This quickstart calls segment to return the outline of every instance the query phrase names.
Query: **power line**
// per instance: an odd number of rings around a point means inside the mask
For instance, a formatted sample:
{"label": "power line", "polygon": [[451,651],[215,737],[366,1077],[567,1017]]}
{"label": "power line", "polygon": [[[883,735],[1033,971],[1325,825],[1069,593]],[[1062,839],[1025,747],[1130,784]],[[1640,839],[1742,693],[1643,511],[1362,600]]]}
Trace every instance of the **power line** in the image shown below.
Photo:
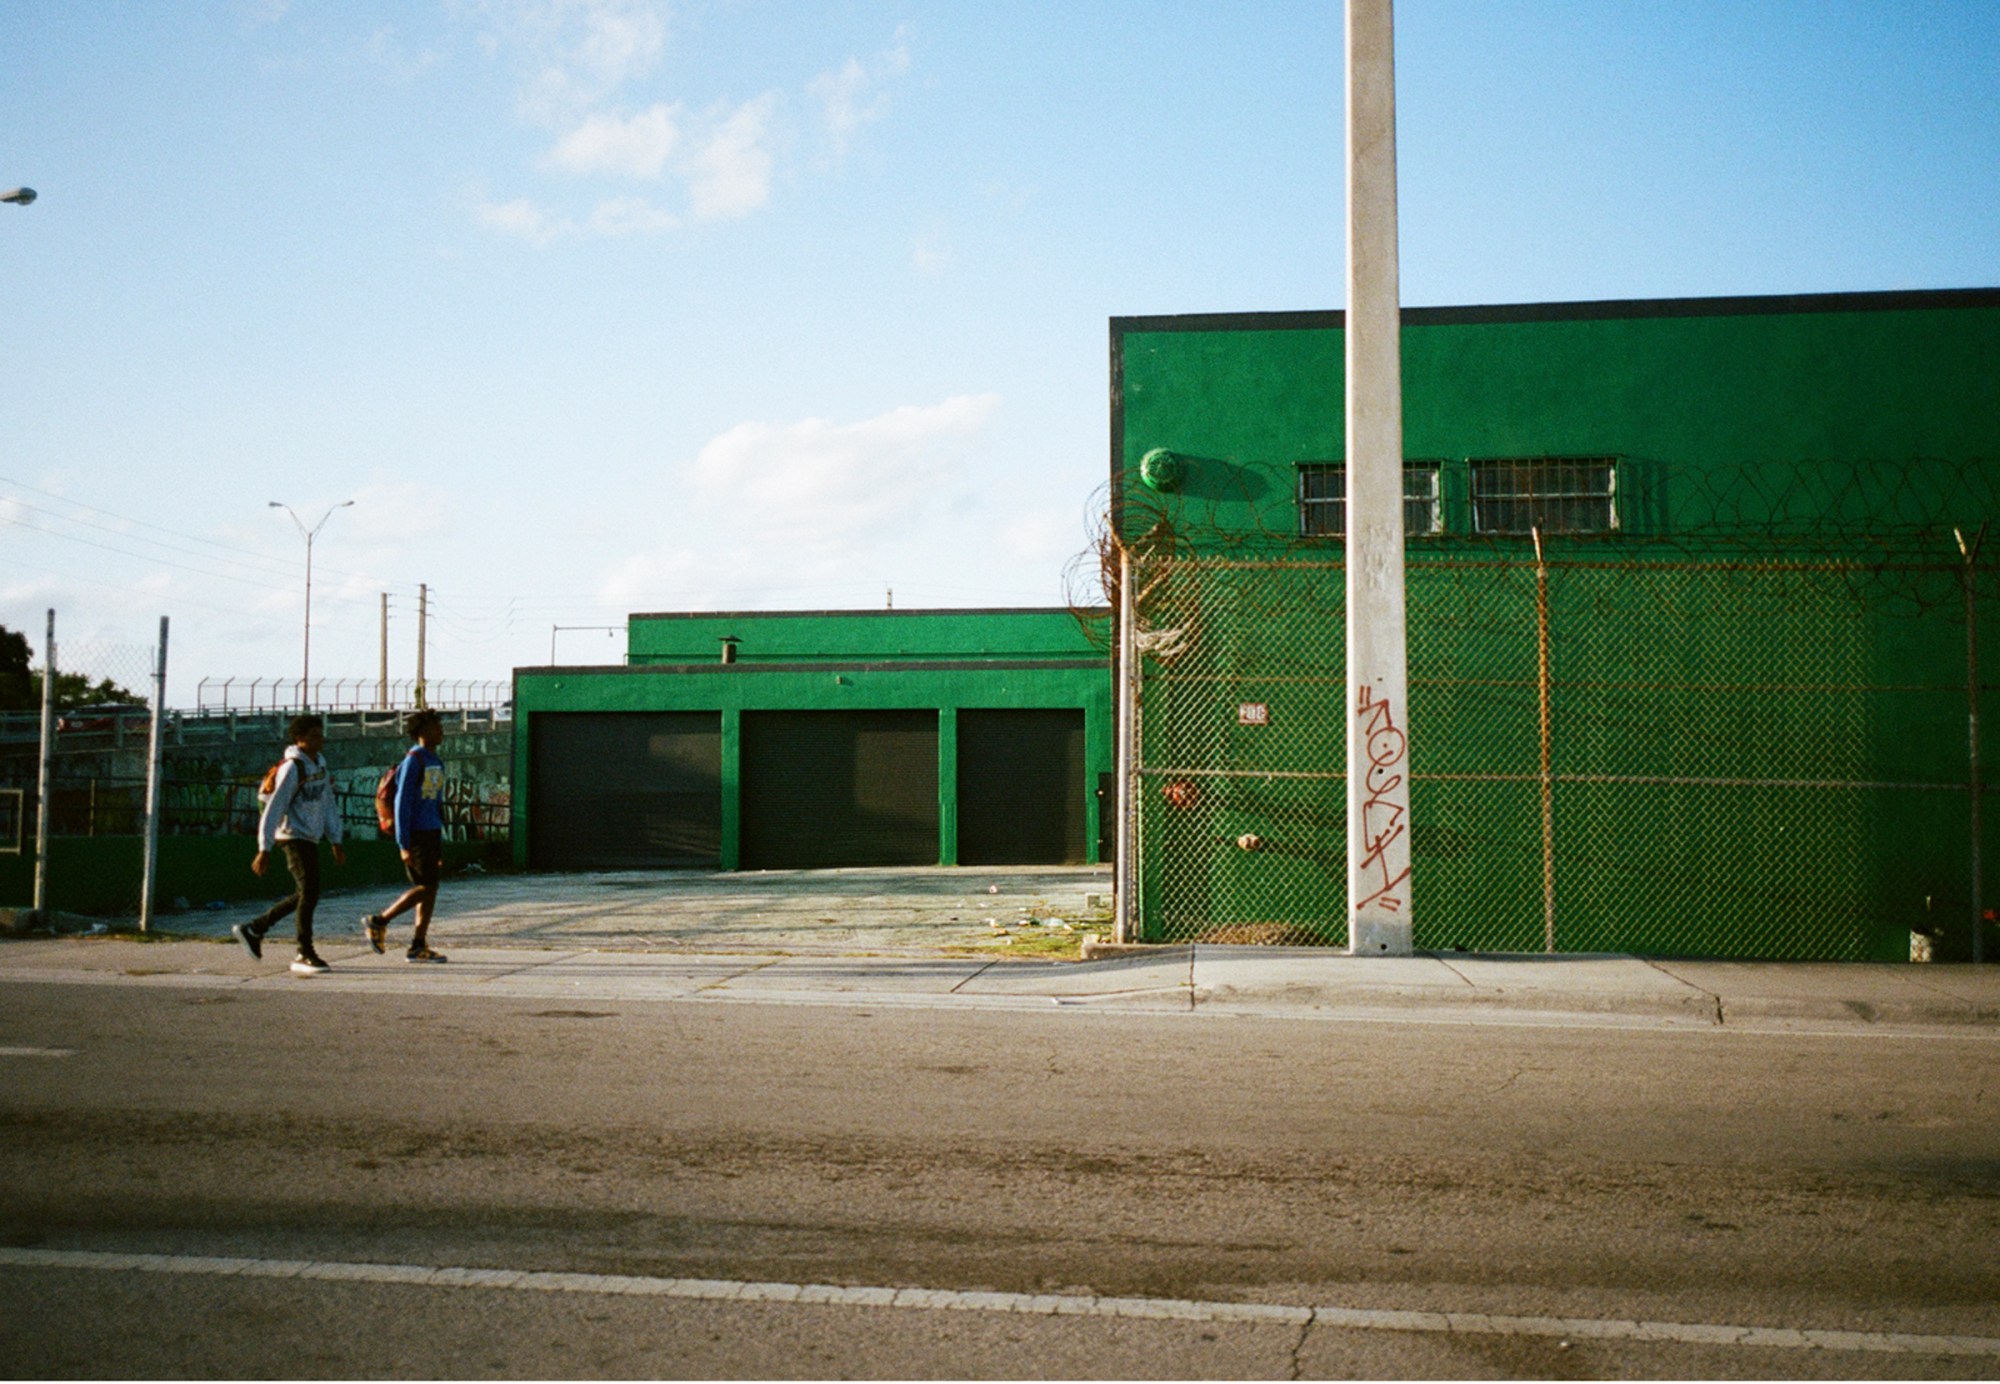
{"label": "power line", "polygon": [[[155,546],[187,556],[223,562],[248,569],[266,578],[289,577],[290,573],[275,563],[259,563],[237,558],[214,557],[170,544],[69,515],[65,515],[16,499],[12,504],[22,510],[41,515],[59,523],[76,525]],[[7,521],[53,537],[71,537],[60,530],[29,523],[6,515]],[[127,553],[142,558],[147,554]]]}
{"label": "power line", "polygon": [[[160,598],[161,593],[148,591],[136,586],[86,576],[66,575],[59,578],[52,577],[45,568],[0,559],[0,564],[27,571],[50,580],[68,583],[84,583],[122,592],[140,599]],[[189,606],[239,618],[245,614],[240,607],[224,607],[174,594],[170,603],[177,608]]]}
{"label": "power line", "polygon": [[[113,519],[125,524],[148,529],[209,547],[223,549],[233,554],[239,550],[229,543],[170,528],[44,489],[10,477],[0,476],[0,483],[37,494],[69,506]],[[372,582],[376,579],[366,575],[323,566],[323,571],[332,576]],[[53,515],[64,522],[81,524],[113,533],[121,532],[68,515]],[[258,569],[268,571],[275,576],[290,576],[289,569],[283,566],[282,559],[270,558],[271,567]],[[253,565],[233,556],[213,559],[240,565]],[[169,546],[139,535],[128,535],[140,541]],[[18,500],[14,502],[28,508],[38,508]],[[37,532],[54,532],[38,528]],[[146,556],[128,553],[129,556]]]}

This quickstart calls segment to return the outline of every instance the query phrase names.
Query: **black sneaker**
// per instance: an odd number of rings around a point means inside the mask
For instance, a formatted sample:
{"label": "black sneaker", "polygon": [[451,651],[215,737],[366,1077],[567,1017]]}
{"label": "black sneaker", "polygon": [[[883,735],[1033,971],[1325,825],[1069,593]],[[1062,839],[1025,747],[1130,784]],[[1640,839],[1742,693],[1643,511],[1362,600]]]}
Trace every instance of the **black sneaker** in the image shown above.
{"label": "black sneaker", "polygon": [[412,947],[406,954],[406,960],[411,963],[444,963],[448,960],[445,955],[431,950],[428,946]]}
{"label": "black sneaker", "polygon": [[234,925],[231,930],[233,935],[253,959],[261,959],[262,936],[250,923]]}
{"label": "black sneaker", "polygon": [[299,954],[291,963],[290,968],[292,972],[303,975],[319,975],[327,972],[331,969],[326,962],[313,953]]}
{"label": "black sneaker", "polygon": [[385,954],[388,925],[387,920],[376,914],[363,915],[361,923],[368,942],[377,954]]}

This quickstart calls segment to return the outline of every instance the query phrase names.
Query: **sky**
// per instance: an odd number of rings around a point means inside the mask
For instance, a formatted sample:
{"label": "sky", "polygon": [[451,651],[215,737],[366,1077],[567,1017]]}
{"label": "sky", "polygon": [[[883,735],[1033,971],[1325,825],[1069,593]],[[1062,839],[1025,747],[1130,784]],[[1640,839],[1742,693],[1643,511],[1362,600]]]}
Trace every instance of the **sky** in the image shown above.
{"label": "sky", "polygon": [[[521,665],[619,662],[628,612],[1060,605],[1108,473],[1108,320],[1117,316],[1344,306],[1343,53],[1338,0],[1007,0],[191,0],[167,5],[10,0],[0,8],[0,189],[28,184],[40,199],[0,210],[0,622],[36,644],[55,609],[62,667],[140,678],[163,616],[170,618],[168,705],[215,704],[302,674],[306,541],[313,540],[310,666],[321,706],[373,693],[387,593],[390,678],[415,676],[420,585],[429,591],[425,672],[433,687],[506,680]],[[1975,0],[1401,0],[1396,15],[1402,301],[1414,306],[2000,285],[2000,2]]]}

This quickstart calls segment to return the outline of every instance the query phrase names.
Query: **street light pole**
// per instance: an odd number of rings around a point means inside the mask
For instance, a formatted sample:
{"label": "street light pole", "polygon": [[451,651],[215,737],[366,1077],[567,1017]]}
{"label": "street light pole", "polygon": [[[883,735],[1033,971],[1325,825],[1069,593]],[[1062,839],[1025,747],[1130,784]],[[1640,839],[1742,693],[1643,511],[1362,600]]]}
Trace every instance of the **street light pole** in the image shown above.
{"label": "street light pole", "polygon": [[35,201],[38,195],[34,189],[26,187],[16,187],[0,193],[0,203],[11,203],[25,206]]}
{"label": "street light pole", "polygon": [[310,686],[310,647],[312,568],[313,545],[317,535],[336,510],[352,506],[355,502],[351,500],[331,506],[310,530],[289,506],[277,501],[269,502],[269,507],[284,509],[298,528],[306,544],[304,631],[300,698],[301,711],[308,710],[307,702]]}

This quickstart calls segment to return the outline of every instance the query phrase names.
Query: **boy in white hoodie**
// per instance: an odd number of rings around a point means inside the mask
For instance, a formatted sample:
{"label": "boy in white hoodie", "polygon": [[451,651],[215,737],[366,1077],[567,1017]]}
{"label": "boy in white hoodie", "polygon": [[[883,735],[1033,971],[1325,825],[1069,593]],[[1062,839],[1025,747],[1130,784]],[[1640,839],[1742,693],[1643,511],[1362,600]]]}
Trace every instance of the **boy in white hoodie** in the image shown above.
{"label": "boy in white hoodie", "polygon": [[253,958],[260,958],[264,934],[288,913],[296,913],[298,951],[290,970],[303,975],[316,975],[330,969],[314,950],[312,926],[320,891],[319,841],[329,842],[335,864],[345,864],[340,811],[322,751],[326,737],[322,718],[308,714],[295,717],[286,731],[290,742],[258,824],[258,850],[250,866],[259,877],[266,873],[273,845],[283,852],[295,891],[248,923],[236,925],[231,931]]}

